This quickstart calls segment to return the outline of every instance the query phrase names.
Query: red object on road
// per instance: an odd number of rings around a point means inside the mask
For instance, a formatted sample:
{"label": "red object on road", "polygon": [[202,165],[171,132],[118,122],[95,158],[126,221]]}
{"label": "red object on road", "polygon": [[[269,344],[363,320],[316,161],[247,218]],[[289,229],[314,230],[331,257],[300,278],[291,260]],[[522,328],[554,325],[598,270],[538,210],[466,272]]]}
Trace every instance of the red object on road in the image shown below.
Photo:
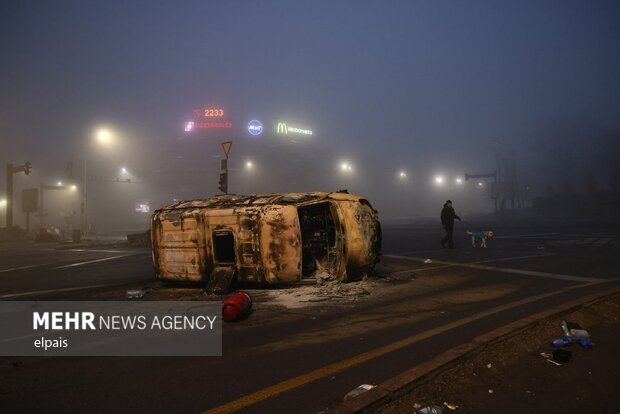
{"label": "red object on road", "polygon": [[251,309],[252,305],[252,299],[247,293],[240,291],[232,295],[223,301],[222,306],[222,314],[224,321],[231,322],[242,318],[248,314]]}

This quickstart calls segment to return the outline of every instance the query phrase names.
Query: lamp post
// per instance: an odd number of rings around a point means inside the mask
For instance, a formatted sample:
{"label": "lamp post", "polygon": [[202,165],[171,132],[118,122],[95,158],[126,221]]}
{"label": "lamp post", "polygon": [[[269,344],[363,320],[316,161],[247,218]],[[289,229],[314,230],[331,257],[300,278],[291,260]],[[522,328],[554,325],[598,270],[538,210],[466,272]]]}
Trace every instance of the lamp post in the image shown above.
{"label": "lamp post", "polygon": [[[88,170],[87,166],[88,162],[88,144],[86,144],[84,148],[82,168],[82,199],[80,208],[81,218],[81,229],[82,237],[86,237],[88,232],[87,203],[87,178]],[[96,142],[101,146],[109,146],[112,144],[114,137],[111,131],[106,128],[99,128],[94,134]]]}

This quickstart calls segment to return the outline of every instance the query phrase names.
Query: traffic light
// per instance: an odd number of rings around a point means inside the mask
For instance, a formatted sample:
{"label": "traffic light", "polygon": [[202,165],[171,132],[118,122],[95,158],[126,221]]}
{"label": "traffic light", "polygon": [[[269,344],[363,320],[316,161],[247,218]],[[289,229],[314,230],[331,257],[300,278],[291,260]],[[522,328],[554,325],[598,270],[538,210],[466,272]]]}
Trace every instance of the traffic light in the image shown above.
{"label": "traffic light", "polygon": [[26,175],[29,175],[32,171],[32,166],[31,162],[27,161],[26,161],[24,165],[24,171]]}
{"label": "traffic light", "polygon": [[227,172],[220,173],[219,184],[219,190],[225,194],[227,194],[228,191],[227,180],[228,182],[227,178],[228,172],[226,171]]}

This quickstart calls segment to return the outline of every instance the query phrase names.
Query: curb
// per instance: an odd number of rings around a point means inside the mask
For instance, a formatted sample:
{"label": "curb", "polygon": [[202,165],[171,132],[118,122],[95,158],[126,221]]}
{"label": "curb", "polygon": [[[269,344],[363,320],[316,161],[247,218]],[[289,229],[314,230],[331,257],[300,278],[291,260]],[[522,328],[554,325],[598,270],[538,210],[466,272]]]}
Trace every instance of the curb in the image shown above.
{"label": "curb", "polygon": [[505,340],[533,327],[546,320],[572,312],[580,308],[600,301],[620,293],[620,286],[600,292],[591,294],[584,297],[546,310],[510,323],[478,336],[471,341],[460,345],[437,356],[432,359],[389,379],[376,387],[346,401],[329,412],[340,414],[352,414],[373,412],[413,390],[416,385],[429,380],[446,370],[472,357],[481,352],[489,345]]}

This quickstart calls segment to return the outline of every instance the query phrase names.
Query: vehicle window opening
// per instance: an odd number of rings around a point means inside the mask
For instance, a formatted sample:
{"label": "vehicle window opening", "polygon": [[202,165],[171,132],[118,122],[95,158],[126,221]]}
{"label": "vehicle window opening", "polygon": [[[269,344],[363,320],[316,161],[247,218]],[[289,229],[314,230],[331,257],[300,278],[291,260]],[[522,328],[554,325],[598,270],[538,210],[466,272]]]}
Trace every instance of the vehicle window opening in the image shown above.
{"label": "vehicle window opening", "polygon": [[323,203],[314,205],[299,207],[298,212],[300,223],[302,243],[302,277],[313,277],[317,271],[333,271],[336,257],[335,250],[337,241],[335,224],[331,209],[330,203]]}
{"label": "vehicle window opening", "polygon": [[236,258],[233,232],[226,231],[228,232],[214,232],[213,234],[214,252],[215,262],[220,263],[236,263]]}

